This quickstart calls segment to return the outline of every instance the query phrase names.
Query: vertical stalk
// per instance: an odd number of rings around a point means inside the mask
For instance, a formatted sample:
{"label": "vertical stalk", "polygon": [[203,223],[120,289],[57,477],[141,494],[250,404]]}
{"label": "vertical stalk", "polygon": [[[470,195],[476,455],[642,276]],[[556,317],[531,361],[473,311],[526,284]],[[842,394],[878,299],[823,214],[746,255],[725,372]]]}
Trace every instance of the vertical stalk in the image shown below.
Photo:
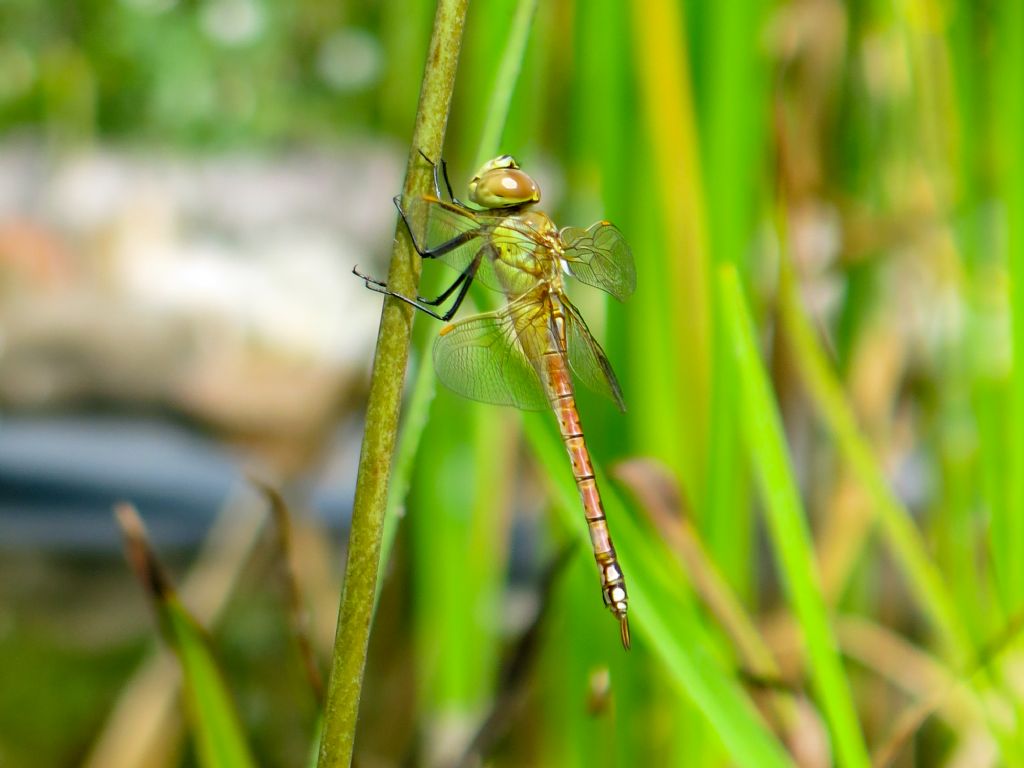
{"label": "vertical stalk", "polygon": [[[413,309],[389,297],[384,303],[372,373],[364,435],[358,472],[345,578],[328,688],[318,766],[324,768],[350,766],[375,596],[388,485],[409,348]],[[426,62],[404,187],[406,195],[427,194],[433,188],[430,168],[419,157],[420,150],[432,158],[440,157],[456,72],[468,0],[439,0]],[[403,226],[399,220],[387,283],[400,294],[415,295],[419,279],[420,261]]]}
{"label": "vertical stalk", "polygon": [[1003,81],[996,87],[999,98],[998,120],[1002,197],[1005,208],[1007,263],[1008,267],[1012,353],[1009,406],[1009,475],[1007,483],[1007,502],[1004,509],[993,511],[991,533],[997,578],[1006,613],[1011,614],[1020,607],[1024,593],[1024,438],[1021,427],[1024,422],[1024,222],[1024,180],[1020,177],[1024,166],[1024,151],[1021,147],[1021,132],[1024,127],[1024,97],[1019,86],[1024,66],[1024,8],[1013,2],[1004,4],[1000,17],[1000,67]]}
{"label": "vertical stalk", "polygon": [[655,276],[645,311],[658,312],[644,327],[664,326],[668,337],[643,343],[645,358],[665,367],[659,371],[648,364],[649,376],[661,378],[661,387],[650,386],[648,399],[635,403],[637,423],[648,426],[640,438],[646,452],[665,460],[682,479],[688,494],[700,510],[705,500],[710,397],[711,282],[707,222],[697,128],[685,28],[685,4],[661,0],[630,4],[639,100],[646,118],[643,143],[649,147],[662,238],[650,253],[668,254],[650,262],[635,242],[639,272]]}
{"label": "vertical stalk", "polygon": [[718,272],[720,296],[733,348],[735,373],[740,382],[740,421],[744,428],[747,447],[764,504],[766,522],[780,573],[796,621],[801,631],[808,671],[834,742],[835,762],[840,766],[866,768],[870,762],[857,714],[849,681],[845,673],[821,588],[809,527],[788,451],[778,406],[756,345],[754,324],[734,265],[722,264]]}
{"label": "vertical stalk", "polygon": [[[706,200],[710,264],[733,263],[741,276],[750,274],[747,255],[756,239],[757,213],[763,197],[769,85],[769,68],[759,40],[770,6],[762,0],[739,0],[735,2],[708,4],[707,13],[709,71],[705,75],[707,105],[701,144]],[[699,528],[729,584],[745,598],[752,594],[756,560],[750,556],[753,546],[754,524],[749,486],[744,475],[735,404],[739,398],[738,383],[732,375],[730,342],[724,331],[727,322],[716,294],[712,290],[711,371],[707,487]]]}

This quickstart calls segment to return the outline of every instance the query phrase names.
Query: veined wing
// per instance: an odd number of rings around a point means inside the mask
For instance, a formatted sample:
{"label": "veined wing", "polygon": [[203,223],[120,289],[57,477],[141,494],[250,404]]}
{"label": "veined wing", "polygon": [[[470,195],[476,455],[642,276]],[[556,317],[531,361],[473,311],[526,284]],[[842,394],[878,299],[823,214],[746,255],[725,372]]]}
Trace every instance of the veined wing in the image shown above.
{"label": "veined wing", "polygon": [[468,398],[498,405],[512,405],[525,410],[540,410],[548,407],[548,400],[538,374],[525,353],[517,326],[526,332],[547,332],[543,314],[538,310],[533,317],[522,315],[515,317],[509,307],[499,311],[474,316],[444,328],[434,345],[435,368],[442,383],[457,393]]}
{"label": "veined wing", "polygon": [[585,229],[577,227],[565,227],[560,232],[564,250],[563,256],[570,274],[582,282],[605,291],[620,301],[624,300],[634,292],[636,283],[635,268],[631,250],[618,228],[606,221],[600,221]]}
{"label": "veined wing", "polygon": [[611,399],[622,412],[626,410],[620,386],[613,370],[604,352],[589,330],[578,310],[563,294],[560,299],[564,312],[566,323],[566,338],[569,365],[576,377],[590,389]]}
{"label": "veined wing", "polygon": [[[478,217],[473,211],[431,196],[410,196],[402,195],[396,200],[418,250],[423,251],[444,250],[435,257],[459,273],[463,273],[480,251],[487,248],[492,222],[485,216]],[[501,285],[496,276],[488,252],[483,252],[475,277],[477,281],[494,290],[501,290]]]}
{"label": "veined wing", "polygon": [[[438,250],[437,259],[459,272],[464,272],[480,251],[500,244],[507,252],[518,248],[526,251],[536,236],[525,224],[518,226],[502,217],[486,212],[479,212],[429,196],[402,196],[397,201],[419,251]],[[495,273],[491,252],[485,250],[474,278],[489,288],[501,291],[504,287]],[[507,234],[496,236],[493,231],[499,224]]]}

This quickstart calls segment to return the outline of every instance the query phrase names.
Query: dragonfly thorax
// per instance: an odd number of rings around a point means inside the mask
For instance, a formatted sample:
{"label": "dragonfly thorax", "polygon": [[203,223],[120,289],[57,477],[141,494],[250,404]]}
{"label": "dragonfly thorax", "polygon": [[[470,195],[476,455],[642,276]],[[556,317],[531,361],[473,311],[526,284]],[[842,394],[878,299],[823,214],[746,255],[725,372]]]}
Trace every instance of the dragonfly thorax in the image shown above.
{"label": "dragonfly thorax", "polygon": [[486,209],[503,209],[531,205],[540,201],[540,191],[535,181],[527,174],[520,170],[517,162],[509,155],[502,155],[484,164],[474,176],[469,185],[469,200]]}
{"label": "dragonfly thorax", "polygon": [[561,247],[558,230],[548,215],[540,211],[531,209],[506,216],[493,230],[491,242],[492,267],[506,294],[510,296],[518,296],[530,291],[541,283],[550,288],[561,288]]}

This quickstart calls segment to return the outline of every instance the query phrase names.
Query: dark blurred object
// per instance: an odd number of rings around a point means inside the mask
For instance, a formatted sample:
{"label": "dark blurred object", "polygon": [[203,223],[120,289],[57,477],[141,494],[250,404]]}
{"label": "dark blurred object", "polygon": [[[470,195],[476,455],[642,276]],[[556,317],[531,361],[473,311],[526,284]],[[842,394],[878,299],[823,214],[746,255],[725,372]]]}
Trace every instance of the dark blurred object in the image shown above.
{"label": "dark blurred object", "polygon": [[223,448],[176,425],[150,420],[71,418],[5,418],[0,425],[0,548],[32,546],[114,550],[120,546],[111,513],[112,504],[129,498],[145,509],[154,540],[165,546],[195,546],[232,489],[240,480],[239,468]]}
{"label": "dark blurred object", "polygon": [[[163,548],[192,548],[199,544],[217,513],[245,481],[244,474],[250,463],[218,442],[174,423],[155,419],[119,417],[73,416],[65,417],[17,417],[0,420],[0,551],[30,546],[51,549],[118,551],[121,544],[111,514],[112,504],[128,499],[144,510],[153,542]],[[349,424],[333,435],[313,485],[309,487],[310,501],[320,519],[333,525],[343,524],[350,511],[359,426]]]}

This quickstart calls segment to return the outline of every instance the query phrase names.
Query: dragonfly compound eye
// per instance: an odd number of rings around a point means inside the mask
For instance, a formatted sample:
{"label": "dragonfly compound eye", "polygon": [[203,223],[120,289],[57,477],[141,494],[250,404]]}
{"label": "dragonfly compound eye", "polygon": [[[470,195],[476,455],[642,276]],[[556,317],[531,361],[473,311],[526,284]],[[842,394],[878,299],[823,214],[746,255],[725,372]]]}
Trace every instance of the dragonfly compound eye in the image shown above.
{"label": "dragonfly compound eye", "polygon": [[469,198],[473,202],[488,209],[507,208],[540,202],[540,189],[530,176],[514,167],[499,167],[484,170],[471,181],[469,188]]}

